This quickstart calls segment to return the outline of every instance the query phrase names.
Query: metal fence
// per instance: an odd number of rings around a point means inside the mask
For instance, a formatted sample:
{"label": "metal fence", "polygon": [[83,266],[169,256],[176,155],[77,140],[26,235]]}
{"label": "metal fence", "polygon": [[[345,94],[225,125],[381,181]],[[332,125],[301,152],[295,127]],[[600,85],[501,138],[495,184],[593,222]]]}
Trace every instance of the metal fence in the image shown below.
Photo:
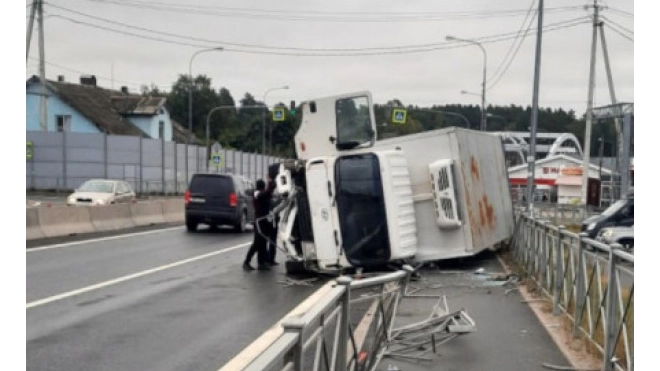
{"label": "metal fence", "polygon": [[369,277],[363,276],[357,280],[344,276],[338,278],[335,285],[314,306],[301,316],[286,319],[282,322],[283,332],[245,367],[228,364],[222,370],[237,369],[253,371],[306,371],[310,370],[345,371],[375,371],[384,357],[399,357],[422,359],[419,355],[409,353],[410,349],[417,351],[425,345],[432,344],[434,348],[457,336],[475,331],[475,323],[464,310],[449,312],[444,295],[440,298],[431,315],[422,321],[396,326],[397,312],[402,300],[414,296],[409,290],[409,285],[414,268],[405,265],[402,270],[390,273],[375,273]]}
{"label": "metal fence", "polygon": [[[300,371],[317,370],[374,370],[383,355],[396,308],[412,269],[359,280],[343,277],[337,279],[338,284],[306,313],[302,317],[286,319],[283,323],[284,333],[277,339],[244,370],[253,371],[278,370],[296,370]],[[361,321],[369,312],[373,320],[366,322]]]}
{"label": "metal fence", "polygon": [[225,149],[221,150],[218,163],[209,163],[207,147],[129,136],[82,133],[52,132],[35,132],[27,131],[26,136],[27,142],[31,143],[32,155],[26,160],[26,189],[33,191],[71,191],[90,178],[109,178],[125,180],[140,194],[180,194],[184,192],[193,173],[211,171],[212,172],[240,174],[254,180],[264,177],[270,164],[284,161],[280,158]]}
{"label": "metal fence", "polygon": [[[590,216],[600,214],[605,208],[588,205],[561,204],[554,202],[539,202],[533,204],[533,214],[535,219],[548,221],[556,225],[563,225],[567,226],[572,225],[576,226],[581,224],[584,219]],[[514,203],[515,213],[523,213],[526,209],[526,205],[523,201]]]}
{"label": "metal fence", "polygon": [[573,233],[565,228],[521,214],[517,216],[516,232],[513,242],[514,253],[518,262],[528,275],[552,301],[554,315],[566,314],[573,323],[573,337],[585,336],[601,352],[603,359],[603,370],[634,370],[633,326],[634,322],[634,256],[630,253],[623,251],[621,245],[615,244],[610,246],[588,238],[586,234]]}

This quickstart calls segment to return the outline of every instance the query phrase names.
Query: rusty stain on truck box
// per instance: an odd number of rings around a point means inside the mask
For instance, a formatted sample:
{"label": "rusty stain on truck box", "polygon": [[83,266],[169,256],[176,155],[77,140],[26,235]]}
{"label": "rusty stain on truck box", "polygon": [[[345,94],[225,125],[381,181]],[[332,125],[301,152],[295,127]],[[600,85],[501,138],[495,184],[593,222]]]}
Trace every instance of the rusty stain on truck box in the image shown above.
{"label": "rusty stain on truck box", "polygon": [[487,226],[492,229],[495,225],[494,214],[494,210],[492,205],[489,201],[486,195],[483,195],[481,200],[479,202],[480,218],[481,226]]}
{"label": "rusty stain on truck box", "polygon": [[472,176],[478,181],[480,177],[479,172],[478,164],[477,164],[476,160],[472,155],[471,159],[471,163],[470,166]]}

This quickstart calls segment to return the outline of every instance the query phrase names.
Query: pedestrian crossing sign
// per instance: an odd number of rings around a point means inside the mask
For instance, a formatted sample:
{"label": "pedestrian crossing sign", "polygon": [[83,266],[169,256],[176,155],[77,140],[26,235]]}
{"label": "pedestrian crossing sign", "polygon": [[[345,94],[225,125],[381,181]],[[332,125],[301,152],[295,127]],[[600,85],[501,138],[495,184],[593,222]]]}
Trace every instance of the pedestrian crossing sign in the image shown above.
{"label": "pedestrian crossing sign", "polygon": [[209,164],[209,168],[213,168],[217,170],[218,170],[224,166],[224,159],[221,152],[212,152],[210,157]]}
{"label": "pedestrian crossing sign", "polygon": [[407,112],[405,109],[398,108],[394,108],[392,114],[392,122],[394,123],[401,124],[405,124],[406,120]]}
{"label": "pedestrian crossing sign", "polygon": [[273,111],[273,121],[285,121],[285,113],[284,108],[274,108]]}

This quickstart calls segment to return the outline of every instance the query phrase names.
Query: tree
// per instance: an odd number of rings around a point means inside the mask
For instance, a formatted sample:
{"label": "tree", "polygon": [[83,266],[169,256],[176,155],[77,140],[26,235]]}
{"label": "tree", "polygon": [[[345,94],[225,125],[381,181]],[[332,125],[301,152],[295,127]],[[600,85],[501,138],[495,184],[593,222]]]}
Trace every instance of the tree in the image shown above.
{"label": "tree", "polygon": [[[242,136],[241,126],[237,116],[237,110],[230,108],[235,106],[235,102],[228,89],[220,88],[218,95],[218,102],[216,106],[211,109],[214,110],[210,119],[210,137],[212,141],[217,141],[226,148],[236,148],[230,143],[235,143],[237,138]],[[211,114],[211,110],[207,114]]]}
{"label": "tree", "polygon": [[[192,91],[192,100],[193,104],[192,117],[192,132],[199,138],[204,138],[205,134],[206,116],[211,109],[219,104],[218,94],[211,88],[211,79],[203,75],[199,75],[193,78]],[[190,78],[186,75],[179,75],[178,79],[174,84],[171,91],[167,97],[167,102],[166,106],[169,111],[172,118],[188,129],[189,96],[190,88]]]}

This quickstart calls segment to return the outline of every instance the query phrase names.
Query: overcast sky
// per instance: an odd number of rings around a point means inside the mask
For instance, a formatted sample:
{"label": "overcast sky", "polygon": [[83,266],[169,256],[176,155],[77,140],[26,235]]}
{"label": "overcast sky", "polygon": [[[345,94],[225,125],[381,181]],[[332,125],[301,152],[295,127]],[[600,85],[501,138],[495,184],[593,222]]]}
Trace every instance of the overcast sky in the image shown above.
{"label": "overcast sky", "polygon": [[[124,85],[136,93],[140,86],[154,84],[163,90],[169,90],[179,74],[187,74],[191,58],[193,75],[204,74],[210,77],[215,88],[226,87],[238,101],[247,91],[262,101],[265,91],[288,84],[291,89],[268,92],[267,103],[298,101],[369,89],[378,104],[398,97],[405,104],[480,104],[484,57],[478,44],[446,41],[447,35],[478,42],[487,52],[487,105],[532,105],[538,0],[393,1],[389,0],[335,0],[331,1],[303,0],[266,1],[262,0],[50,0],[45,5],[45,46],[47,78],[54,79],[63,74],[67,81],[77,82],[81,74],[96,74],[99,85],[118,89]],[[572,109],[580,116],[586,111],[592,27],[593,1],[577,0],[545,0],[544,5],[539,106]],[[634,102],[634,10],[632,0],[607,0],[600,3],[616,97],[619,102]],[[600,38],[597,51],[595,106],[611,104]],[[38,73],[38,37],[34,30],[25,77]],[[223,51],[194,54],[201,49],[222,46]],[[31,0],[26,0],[26,25],[28,19]]]}

